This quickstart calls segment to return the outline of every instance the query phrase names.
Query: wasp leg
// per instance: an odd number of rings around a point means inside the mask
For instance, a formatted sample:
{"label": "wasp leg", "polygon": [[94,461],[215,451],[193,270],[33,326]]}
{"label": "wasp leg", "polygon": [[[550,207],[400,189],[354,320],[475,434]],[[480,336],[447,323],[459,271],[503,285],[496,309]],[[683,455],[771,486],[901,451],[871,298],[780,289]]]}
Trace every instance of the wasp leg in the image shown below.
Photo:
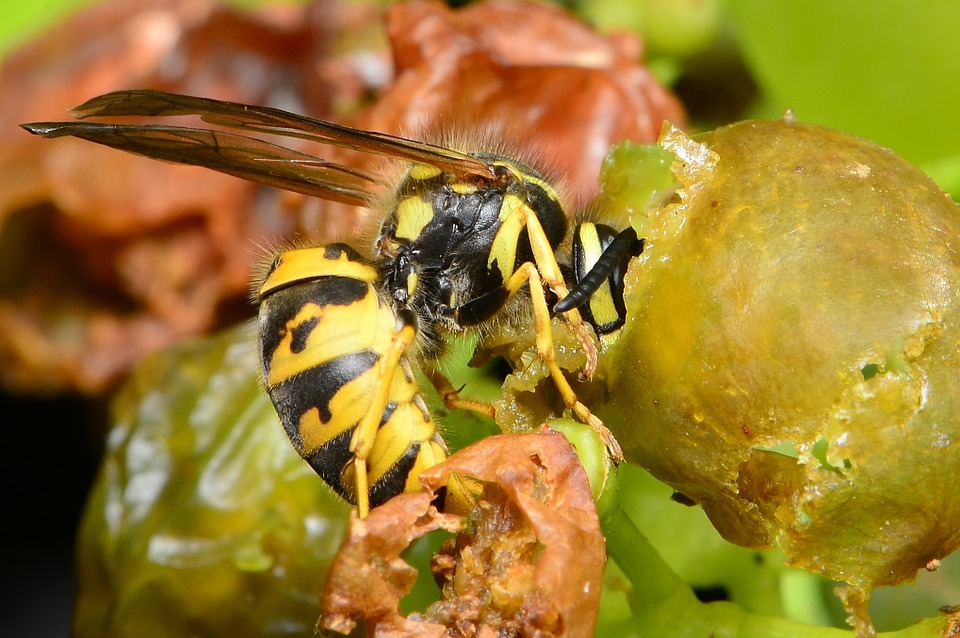
{"label": "wasp leg", "polygon": [[474,412],[495,420],[495,409],[493,405],[483,401],[464,399],[459,396],[459,391],[455,389],[449,380],[438,370],[433,370],[429,375],[431,382],[439,394],[447,408],[453,410],[466,410]]}
{"label": "wasp leg", "polygon": [[[545,282],[560,301],[569,294],[552,245],[538,217],[530,207],[525,205],[516,205],[509,208],[491,247],[488,259],[488,269],[503,256],[508,263],[513,263],[522,230],[526,229],[534,263],[539,273],[538,281]],[[489,318],[516,291],[505,283],[519,271],[519,267],[510,272],[501,270],[504,282],[500,287],[470,301],[458,308],[458,317],[464,325],[476,325]],[[586,359],[581,376],[588,379],[592,377],[596,369],[598,358],[597,347],[578,309],[574,306],[561,313],[565,322],[579,341]]]}
{"label": "wasp leg", "polygon": [[357,426],[352,436],[349,449],[354,455],[356,497],[359,518],[366,518],[370,509],[369,484],[367,461],[375,440],[388,402],[394,376],[404,353],[416,337],[416,327],[410,324],[403,324],[398,330],[389,348],[379,362],[378,382],[375,394],[366,413]]}
{"label": "wasp leg", "polygon": [[591,412],[588,407],[578,400],[575,392],[556,361],[550,315],[538,269],[534,264],[526,262],[513,274],[505,285],[510,291],[515,291],[529,280],[534,321],[536,346],[539,356],[548,368],[552,379],[559,392],[564,403],[581,421],[591,426],[601,438],[612,460],[618,463],[623,460],[622,449],[614,436],[598,417]]}
{"label": "wasp leg", "polygon": [[[553,249],[538,218],[532,214],[526,214],[525,222],[538,273],[538,281],[543,280],[560,301],[569,294]],[[584,378],[589,379],[593,377],[598,361],[597,347],[579,311],[574,308],[562,313],[563,318],[582,346],[586,361],[582,374]],[[540,284],[540,290],[542,298],[542,284]],[[549,331],[549,311],[547,325]]]}

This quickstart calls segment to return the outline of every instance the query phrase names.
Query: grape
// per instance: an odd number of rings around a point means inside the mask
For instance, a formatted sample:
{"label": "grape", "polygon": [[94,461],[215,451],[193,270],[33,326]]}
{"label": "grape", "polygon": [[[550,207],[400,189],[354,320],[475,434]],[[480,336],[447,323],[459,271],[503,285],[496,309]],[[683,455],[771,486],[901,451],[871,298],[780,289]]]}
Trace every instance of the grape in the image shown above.
{"label": "grape", "polygon": [[[666,131],[660,143],[677,157],[672,169],[681,186],[673,199],[650,212],[641,233],[647,240],[645,253],[633,263],[627,278],[628,321],[618,341],[603,353],[592,390],[578,391],[618,437],[627,458],[702,506],[724,538],[747,547],[780,547],[791,563],[867,589],[912,580],[917,570],[952,552],[960,542],[960,384],[960,214],[957,207],[926,175],[890,151],[834,130],[788,120],[737,123],[690,139],[675,129]],[[609,173],[619,180],[630,177],[630,156],[626,151]],[[607,182],[608,193],[623,185]]]}

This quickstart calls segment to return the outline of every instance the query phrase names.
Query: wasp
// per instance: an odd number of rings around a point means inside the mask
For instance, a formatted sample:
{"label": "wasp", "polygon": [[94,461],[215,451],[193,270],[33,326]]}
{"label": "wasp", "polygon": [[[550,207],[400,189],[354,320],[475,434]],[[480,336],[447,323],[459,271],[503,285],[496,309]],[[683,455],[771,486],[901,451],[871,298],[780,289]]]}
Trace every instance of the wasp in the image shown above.
{"label": "wasp", "polygon": [[[619,231],[601,224],[582,223],[570,232],[568,216],[555,189],[539,172],[519,161],[488,153],[468,153],[386,134],[360,130],[271,108],[149,90],[126,90],[98,96],[71,110],[76,119],[93,117],[193,115],[231,131],[162,124],[122,124],[78,121],[24,124],[26,131],[45,137],[72,136],[160,160],[202,166],[259,183],[330,200],[369,207],[382,200],[379,180],[373,175],[256,137],[246,132],[286,136],[383,156],[408,163],[385,211],[369,263],[344,244],[294,249],[279,254],[254,295],[259,304],[259,336],[262,371],[266,389],[294,446],[324,480],[365,515],[369,508],[402,491],[418,489],[418,471],[443,459],[447,452],[411,375],[413,359],[430,360],[442,353],[445,336],[479,328],[528,306],[533,320],[536,348],[566,406],[601,434],[613,459],[623,458],[615,438],[578,398],[555,358],[551,318],[560,315],[581,343],[586,362],[582,374],[588,378],[597,364],[597,348],[587,324],[600,336],[614,332],[624,323],[623,269],[644,247],[633,228]],[[558,249],[570,236],[572,264],[558,263]]]}
{"label": "wasp", "polygon": [[448,452],[422,396],[406,353],[416,336],[414,319],[407,310],[397,314],[376,285],[380,273],[347,244],[331,245],[291,249],[276,256],[255,293],[259,302],[259,354],[264,383],[290,441],[315,472],[345,500],[360,505],[362,514],[400,492],[420,490],[419,472],[444,460]]}

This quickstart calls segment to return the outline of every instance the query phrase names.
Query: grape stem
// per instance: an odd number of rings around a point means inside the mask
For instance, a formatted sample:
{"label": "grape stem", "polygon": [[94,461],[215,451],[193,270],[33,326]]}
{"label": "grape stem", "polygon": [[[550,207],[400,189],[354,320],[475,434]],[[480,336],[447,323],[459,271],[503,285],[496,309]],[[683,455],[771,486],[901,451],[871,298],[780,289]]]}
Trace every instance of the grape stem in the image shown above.
{"label": "grape stem", "polygon": [[[618,505],[609,509],[602,522],[607,541],[607,552],[631,583],[633,589],[628,593],[629,603],[638,636],[698,638],[849,638],[854,634],[849,630],[806,624],[774,616],[751,613],[730,602],[705,603],[698,600],[693,591],[668,565],[624,511]],[[960,611],[934,618],[926,618],[905,629],[878,634],[885,638],[939,638],[960,636]]]}

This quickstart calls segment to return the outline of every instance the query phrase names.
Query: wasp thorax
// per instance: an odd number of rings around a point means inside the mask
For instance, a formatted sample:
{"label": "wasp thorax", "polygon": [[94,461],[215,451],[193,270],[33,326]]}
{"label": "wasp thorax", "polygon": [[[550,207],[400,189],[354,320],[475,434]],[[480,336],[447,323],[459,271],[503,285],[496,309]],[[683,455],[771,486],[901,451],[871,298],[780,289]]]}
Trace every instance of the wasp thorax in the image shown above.
{"label": "wasp thorax", "polygon": [[411,309],[419,316],[421,325],[457,330],[484,322],[500,310],[509,296],[503,286],[520,265],[533,259],[527,228],[530,219],[538,221],[552,247],[557,247],[566,233],[567,219],[553,188],[534,171],[520,164],[497,158],[483,157],[489,166],[489,177],[474,174],[463,176],[418,163],[411,167],[397,189],[395,204],[386,217],[377,243],[384,282],[398,307]]}

